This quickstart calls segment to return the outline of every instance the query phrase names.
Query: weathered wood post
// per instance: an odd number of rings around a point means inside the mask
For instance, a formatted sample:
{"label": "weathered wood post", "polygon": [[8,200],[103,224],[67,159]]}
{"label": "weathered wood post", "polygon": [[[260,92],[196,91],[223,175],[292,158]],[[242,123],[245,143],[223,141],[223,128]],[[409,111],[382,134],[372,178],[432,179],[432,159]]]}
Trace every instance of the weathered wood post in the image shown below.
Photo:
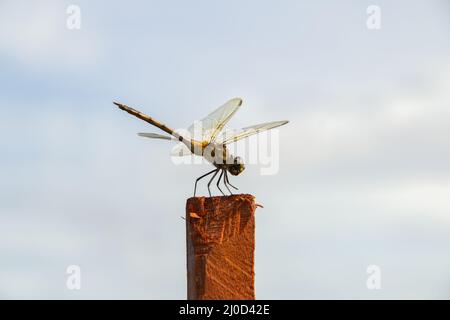
{"label": "weathered wood post", "polygon": [[230,299],[236,300],[243,299],[255,299],[254,284],[255,219],[255,212],[256,206],[254,196],[246,194],[239,195],[208,197],[195,197],[187,199],[186,213],[187,261],[187,299],[194,300]]}

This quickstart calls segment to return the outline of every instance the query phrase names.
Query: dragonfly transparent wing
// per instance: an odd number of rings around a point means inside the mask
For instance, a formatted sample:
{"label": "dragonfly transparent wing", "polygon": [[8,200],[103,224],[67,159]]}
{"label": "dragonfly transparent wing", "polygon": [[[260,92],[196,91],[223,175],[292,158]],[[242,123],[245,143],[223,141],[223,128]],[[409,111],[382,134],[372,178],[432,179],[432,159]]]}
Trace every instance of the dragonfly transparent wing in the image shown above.
{"label": "dragonfly transparent wing", "polygon": [[[192,155],[191,151],[188,149],[184,143],[178,143],[172,148],[171,153],[172,156],[183,156]],[[177,141],[179,140],[173,138],[173,137],[162,135],[154,133],[138,133],[139,136],[154,139],[161,139],[168,140]]]}
{"label": "dragonfly transparent wing", "polygon": [[283,125],[289,122],[287,121],[276,121],[272,122],[264,123],[247,127],[237,130],[225,132],[217,139],[216,143],[225,144],[223,145],[229,144],[248,137],[256,134],[260,132],[269,130]]}
{"label": "dragonfly transparent wing", "polygon": [[203,119],[192,124],[187,130],[189,131],[192,138],[198,141],[205,142],[214,142],[217,136],[222,130],[225,125],[239,108],[242,104],[242,99],[238,98],[235,98],[228,101],[223,105]]}
{"label": "dragonfly transparent wing", "polygon": [[175,140],[172,137],[164,135],[162,135],[154,133],[138,133],[139,136],[144,137],[150,138],[153,139],[158,139],[171,140]]}

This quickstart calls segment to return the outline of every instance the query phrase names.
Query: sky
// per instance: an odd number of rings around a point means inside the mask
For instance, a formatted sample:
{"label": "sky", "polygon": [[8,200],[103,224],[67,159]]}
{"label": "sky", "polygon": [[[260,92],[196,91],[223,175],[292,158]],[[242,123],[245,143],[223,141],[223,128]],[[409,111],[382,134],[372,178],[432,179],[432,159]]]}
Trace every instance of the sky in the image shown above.
{"label": "sky", "polygon": [[[175,165],[170,158],[171,145],[165,141],[153,141],[136,136],[137,131],[158,132],[117,109],[111,101],[119,101],[135,107],[175,128],[185,128],[231,98],[243,97],[244,105],[228,124],[234,129],[261,122],[286,119],[291,122],[279,130],[279,170],[273,175],[261,175],[261,165],[248,165],[245,173],[231,180],[265,207],[256,212],[256,298],[266,299],[450,299],[450,100],[450,5],[444,0],[415,2],[407,1],[229,1],[44,1],[0,0],[0,299],[186,299],[186,258],[184,214],[186,199],[191,196],[195,178],[212,169],[210,165]],[[81,271],[81,290],[67,288],[67,266],[78,265]],[[380,10],[380,29],[367,28],[367,8],[375,4]],[[80,29],[67,28],[68,6],[75,5],[80,9]],[[368,266],[378,266],[381,288],[368,289]],[[204,184],[199,191],[206,195]]]}

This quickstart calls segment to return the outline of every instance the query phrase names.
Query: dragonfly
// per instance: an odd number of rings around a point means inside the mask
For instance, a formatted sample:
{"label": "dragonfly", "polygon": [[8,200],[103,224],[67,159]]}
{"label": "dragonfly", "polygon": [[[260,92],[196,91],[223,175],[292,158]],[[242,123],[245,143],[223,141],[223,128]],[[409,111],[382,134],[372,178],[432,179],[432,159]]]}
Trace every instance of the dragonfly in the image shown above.
{"label": "dragonfly", "polygon": [[185,133],[181,133],[170,128],[164,124],[141,112],[119,102],[112,102],[122,110],[164,131],[168,135],[163,135],[155,133],[137,133],[140,136],[152,139],[174,140],[180,142],[172,149],[171,156],[177,156],[196,155],[204,158],[216,168],[201,176],[196,179],[194,189],[194,197],[196,196],[197,184],[202,178],[212,175],[207,185],[209,196],[211,196],[210,185],[219,173],[219,177],[216,184],[219,191],[224,195],[226,195],[220,187],[221,180],[229,193],[233,194],[230,188],[239,189],[231,184],[229,178],[228,173],[236,177],[246,169],[241,157],[232,155],[227,148],[227,145],[259,133],[265,131],[287,124],[289,121],[276,121],[263,123],[242,128],[238,130],[226,131],[223,130],[225,126],[242,105],[242,98],[232,98],[224,104],[201,120],[192,124]]}

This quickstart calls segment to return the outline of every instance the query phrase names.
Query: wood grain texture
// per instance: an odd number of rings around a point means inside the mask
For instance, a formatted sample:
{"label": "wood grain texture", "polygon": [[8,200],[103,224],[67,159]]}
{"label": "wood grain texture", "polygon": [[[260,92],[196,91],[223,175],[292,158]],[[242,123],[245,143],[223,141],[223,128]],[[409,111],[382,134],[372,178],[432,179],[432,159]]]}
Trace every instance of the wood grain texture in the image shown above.
{"label": "wood grain texture", "polygon": [[187,199],[186,212],[187,252],[187,295],[189,300],[242,299],[255,299],[254,282],[255,219],[254,215],[256,206],[254,196],[246,194],[215,197],[195,197]]}

